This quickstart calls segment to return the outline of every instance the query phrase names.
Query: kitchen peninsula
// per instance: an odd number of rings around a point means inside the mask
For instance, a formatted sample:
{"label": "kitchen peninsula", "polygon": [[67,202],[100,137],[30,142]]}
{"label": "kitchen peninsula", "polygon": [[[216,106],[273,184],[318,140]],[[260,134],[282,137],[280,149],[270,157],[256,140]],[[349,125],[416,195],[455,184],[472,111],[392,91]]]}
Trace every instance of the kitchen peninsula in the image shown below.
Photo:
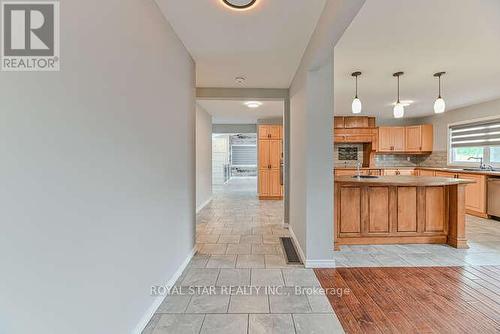
{"label": "kitchen peninsula", "polygon": [[362,177],[338,176],[335,179],[335,206],[334,229],[335,248],[344,245],[431,243],[447,244],[456,248],[468,248],[465,233],[465,186],[473,181],[455,178],[416,176],[366,176]]}

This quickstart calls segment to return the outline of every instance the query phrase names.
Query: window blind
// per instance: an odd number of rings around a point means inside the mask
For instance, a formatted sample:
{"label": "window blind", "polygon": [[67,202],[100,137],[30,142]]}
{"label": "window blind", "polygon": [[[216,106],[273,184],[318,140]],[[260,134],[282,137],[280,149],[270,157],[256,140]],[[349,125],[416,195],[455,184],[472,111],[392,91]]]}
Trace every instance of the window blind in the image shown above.
{"label": "window blind", "polygon": [[257,166],[257,152],[256,145],[232,145],[232,149],[231,160],[232,166]]}
{"label": "window blind", "polygon": [[481,147],[486,146],[496,146],[500,145],[500,119],[493,120],[452,126],[450,126],[450,142],[452,148],[459,147],[473,147],[477,146]]}

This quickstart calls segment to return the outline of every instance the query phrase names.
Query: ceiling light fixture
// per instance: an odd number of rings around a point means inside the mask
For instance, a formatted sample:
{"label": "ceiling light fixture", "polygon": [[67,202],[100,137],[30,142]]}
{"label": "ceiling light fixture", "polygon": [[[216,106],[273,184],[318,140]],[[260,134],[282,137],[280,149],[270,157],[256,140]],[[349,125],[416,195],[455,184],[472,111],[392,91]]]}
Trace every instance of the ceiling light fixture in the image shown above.
{"label": "ceiling light fixture", "polygon": [[[407,107],[414,103],[416,101],[410,100],[402,100],[401,99],[400,104],[404,106],[402,107]],[[391,103],[390,105],[394,106],[398,103],[396,102]]]}
{"label": "ceiling light fixture", "polygon": [[405,73],[403,72],[397,72],[392,75],[397,78],[397,101],[393,109],[393,113],[395,118],[402,118],[404,115],[404,107],[402,103],[400,101],[400,77]]}
{"label": "ceiling light fixture", "polygon": [[353,99],[352,106],[352,113],[357,114],[361,113],[362,109],[362,104],[359,98],[358,97],[358,75],[359,77],[362,73],[358,71],[356,72],[354,72],[351,74],[354,78],[355,76],[355,98]]}
{"label": "ceiling light fixture", "polygon": [[239,84],[241,85],[244,84],[244,83],[246,79],[244,76],[237,76],[236,78],[235,76],[235,81]]}
{"label": "ceiling light fixture", "polygon": [[240,10],[244,10],[249,8],[253,6],[255,4],[257,0],[222,0],[222,1],[224,4],[232,9]]}
{"label": "ceiling light fixture", "polygon": [[262,102],[256,101],[248,101],[244,103],[248,108],[257,108],[261,106],[262,104]]}
{"label": "ceiling light fixture", "polygon": [[437,77],[439,82],[439,90],[438,97],[435,102],[434,105],[434,112],[437,114],[446,112],[445,111],[446,105],[444,100],[441,96],[441,76],[445,74],[447,72],[438,72],[434,74],[434,77]]}

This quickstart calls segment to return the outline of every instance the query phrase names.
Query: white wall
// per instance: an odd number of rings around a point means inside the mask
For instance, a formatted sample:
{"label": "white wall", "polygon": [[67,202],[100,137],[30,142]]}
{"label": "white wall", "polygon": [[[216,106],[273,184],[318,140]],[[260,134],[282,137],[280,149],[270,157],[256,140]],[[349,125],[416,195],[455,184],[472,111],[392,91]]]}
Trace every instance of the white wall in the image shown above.
{"label": "white wall", "polygon": [[333,96],[333,50],[334,46],[364,3],[364,0],[328,0],[326,5],[303,57],[301,63],[290,88],[290,135],[290,226],[306,259],[306,266],[311,267],[331,266],[333,255],[333,146],[332,142]]}
{"label": "white wall", "polygon": [[196,203],[197,211],[201,210],[212,198],[212,117],[204,109],[197,105],[196,108]]}
{"label": "white wall", "polygon": [[473,105],[448,111],[444,113],[420,119],[420,122],[430,123],[433,124],[434,134],[434,151],[447,151],[447,133],[449,124],[459,122],[494,116],[500,117],[500,99]]}
{"label": "white wall", "polygon": [[0,220],[1,224],[0,243],[0,333],[78,334],[131,333],[156,300],[149,295],[151,285],[163,283],[173,275],[193,249],[195,222],[195,84],[194,62],[152,0],[61,1],[61,71],[54,73],[32,73],[0,72]]}

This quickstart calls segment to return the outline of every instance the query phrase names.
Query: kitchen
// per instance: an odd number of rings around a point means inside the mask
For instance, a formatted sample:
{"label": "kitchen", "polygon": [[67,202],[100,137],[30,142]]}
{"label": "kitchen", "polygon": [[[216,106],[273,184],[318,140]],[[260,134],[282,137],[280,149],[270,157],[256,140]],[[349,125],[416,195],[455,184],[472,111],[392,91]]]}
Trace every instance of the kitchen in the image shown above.
{"label": "kitchen", "polygon": [[[465,213],[483,218],[495,217],[497,197],[495,186],[500,179],[500,170],[486,164],[481,160],[479,167],[466,167],[462,168],[436,164],[430,157],[433,153],[434,133],[432,124],[420,124],[396,126],[376,126],[376,118],[365,116],[338,116],[334,118],[335,168],[335,240],[336,250],[345,245],[367,244],[446,243],[457,248],[468,248],[465,232]],[[467,126],[450,126],[450,133],[475,134],[486,132],[485,137],[491,136],[494,141],[498,138],[497,131],[477,130],[481,127],[495,129],[500,126],[500,121],[489,120]],[[460,143],[465,144],[459,135],[450,135],[451,148]]]}

